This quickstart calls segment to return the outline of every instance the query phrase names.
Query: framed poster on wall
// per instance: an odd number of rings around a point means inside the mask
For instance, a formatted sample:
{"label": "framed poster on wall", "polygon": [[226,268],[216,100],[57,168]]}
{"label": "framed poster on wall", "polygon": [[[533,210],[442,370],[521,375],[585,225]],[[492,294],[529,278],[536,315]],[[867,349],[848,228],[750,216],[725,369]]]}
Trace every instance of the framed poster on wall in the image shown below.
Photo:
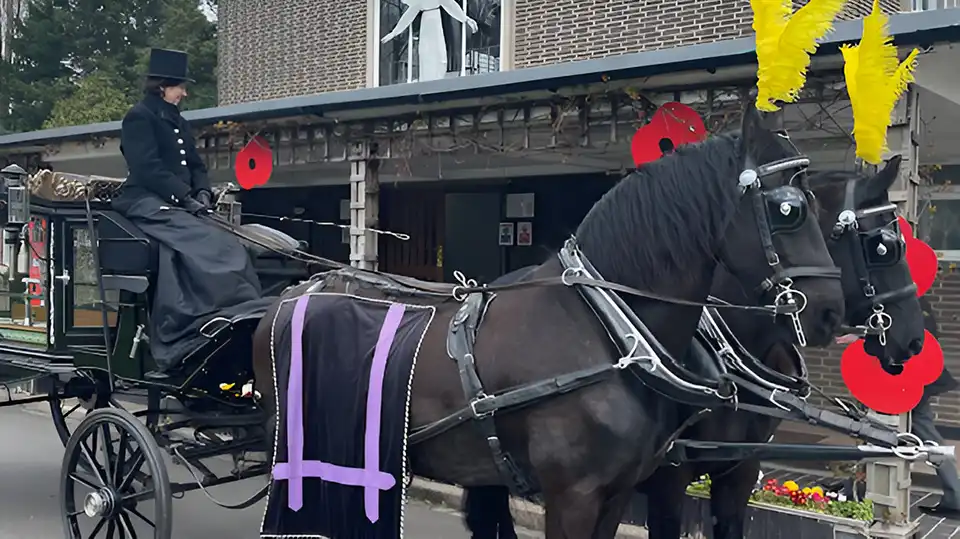
{"label": "framed poster on wall", "polygon": [[532,222],[518,222],[516,230],[517,240],[516,244],[519,246],[532,246]]}
{"label": "framed poster on wall", "polygon": [[528,219],[533,218],[535,214],[535,198],[534,193],[515,193],[506,195],[506,203],[505,218],[516,219],[523,218]]}
{"label": "framed poster on wall", "polygon": [[510,246],[514,245],[514,224],[511,222],[501,222],[499,225],[499,246]]}

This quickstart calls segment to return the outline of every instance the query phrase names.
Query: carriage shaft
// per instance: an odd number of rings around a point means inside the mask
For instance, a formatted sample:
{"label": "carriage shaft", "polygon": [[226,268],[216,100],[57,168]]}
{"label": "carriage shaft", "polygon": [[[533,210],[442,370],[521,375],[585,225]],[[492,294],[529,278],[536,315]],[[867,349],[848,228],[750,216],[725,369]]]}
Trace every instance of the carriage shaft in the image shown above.
{"label": "carriage shaft", "polygon": [[714,461],[738,461],[750,459],[816,461],[857,461],[872,458],[887,458],[895,456],[891,449],[867,445],[851,446],[797,444],[747,443],[705,442],[679,439],[668,453],[667,458],[671,463]]}

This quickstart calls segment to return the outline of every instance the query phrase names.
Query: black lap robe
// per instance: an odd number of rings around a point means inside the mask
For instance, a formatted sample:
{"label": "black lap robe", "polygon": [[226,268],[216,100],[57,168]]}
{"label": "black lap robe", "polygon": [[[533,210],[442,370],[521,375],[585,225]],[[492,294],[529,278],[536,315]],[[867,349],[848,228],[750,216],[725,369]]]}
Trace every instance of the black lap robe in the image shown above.
{"label": "black lap robe", "polygon": [[[286,300],[273,322],[273,355],[279,406],[273,480],[260,537],[324,537],[332,539],[400,539],[403,535],[401,514],[403,509],[408,395],[419,345],[436,311],[431,307],[392,304],[343,295],[318,293],[305,296],[297,318],[297,298]],[[301,506],[291,509],[292,494],[290,460],[295,460],[288,441],[291,431],[302,432],[302,459]],[[351,485],[343,478],[366,466],[370,472],[376,472],[385,486],[384,490]],[[287,395],[291,385],[290,371],[302,373],[291,394],[301,396],[299,423]],[[370,400],[371,387],[380,389],[380,414]],[[300,344],[300,369],[295,370],[293,344]],[[380,442],[368,444],[370,426]],[[378,341],[388,354],[377,359]],[[327,464],[347,469],[330,474]],[[378,447],[379,457],[370,454],[370,447]],[[315,470],[327,470],[326,475],[314,476]],[[290,421],[303,428],[287,428]]]}
{"label": "black lap robe", "polygon": [[155,278],[155,292],[152,298],[149,334],[151,354],[160,369],[165,370],[177,365],[187,354],[207,340],[198,332],[202,325],[216,316],[228,318],[256,310],[265,310],[276,298],[260,298],[261,292],[259,281],[247,251],[235,236],[210,223],[170,204],[165,204],[155,197],[146,196],[128,205],[121,199],[113,205],[159,245],[157,274]]}

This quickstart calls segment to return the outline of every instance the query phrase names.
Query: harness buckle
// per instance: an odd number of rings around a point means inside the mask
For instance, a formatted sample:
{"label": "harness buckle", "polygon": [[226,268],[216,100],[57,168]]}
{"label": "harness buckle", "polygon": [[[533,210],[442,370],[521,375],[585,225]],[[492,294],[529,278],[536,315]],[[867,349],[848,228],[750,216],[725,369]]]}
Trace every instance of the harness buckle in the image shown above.
{"label": "harness buckle", "polygon": [[[485,394],[482,392],[469,402],[469,406],[474,419],[484,419],[494,416],[497,407],[490,405],[490,402],[495,400],[495,396]],[[483,409],[485,405],[490,407],[490,409],[485,411]]]}
{"label": "harness buckle", "polygon": [[892,325],[892,317],[884,311],[884,307],[882,304],[874,305],[874,311],[867,320],[867,326],[878,334],[878,338],[879,342],[882,346],[886,346],[886,333]]}
{"label": "harness buckle", "polygon": [[[799,346],[805,347],[807,342],[799,316],[806,306],[808,301],[803,291],[792,289],[792,281],[788,278],[783,281],[780,285],[781,289],[778,293],[774,300],[774,306],[781,314],[785,314],[790,318]],[[789,311],[780,308],[783,307],[788,307]]]}

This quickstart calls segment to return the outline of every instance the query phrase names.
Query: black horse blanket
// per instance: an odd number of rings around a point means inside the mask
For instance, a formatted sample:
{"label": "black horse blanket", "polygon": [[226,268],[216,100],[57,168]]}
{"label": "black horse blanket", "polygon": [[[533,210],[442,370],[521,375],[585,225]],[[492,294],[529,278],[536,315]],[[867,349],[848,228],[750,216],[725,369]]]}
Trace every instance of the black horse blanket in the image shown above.
{"label": "black horse blanket", "polygon": [[272,483],[260,535],[265,538],[394,539],[403,538],[403,513],[405,501],[406,447],[410,388],[420,344],[436,312],[433,307],[406,305],[340,294],[314,293],[283,301],[273,322],[271,338],[278,411]]}

